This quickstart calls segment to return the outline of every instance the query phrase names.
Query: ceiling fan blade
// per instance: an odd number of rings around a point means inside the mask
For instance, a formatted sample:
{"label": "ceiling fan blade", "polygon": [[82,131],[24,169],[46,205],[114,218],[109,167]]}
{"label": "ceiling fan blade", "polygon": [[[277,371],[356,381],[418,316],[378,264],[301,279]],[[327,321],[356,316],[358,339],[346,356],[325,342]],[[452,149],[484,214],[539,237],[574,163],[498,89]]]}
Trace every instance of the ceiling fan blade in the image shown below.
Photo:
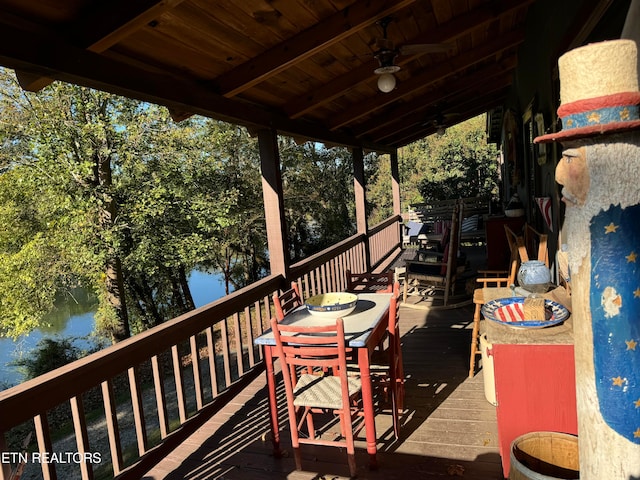
{"label": "ceiling fan blade", "polygon": [[435,44],[409,44],[401,46],[398,50],[401,55],[409,55],[425,53],[437,53],[449,51],[453,48],[453,44],[445,43],[439,43]]}

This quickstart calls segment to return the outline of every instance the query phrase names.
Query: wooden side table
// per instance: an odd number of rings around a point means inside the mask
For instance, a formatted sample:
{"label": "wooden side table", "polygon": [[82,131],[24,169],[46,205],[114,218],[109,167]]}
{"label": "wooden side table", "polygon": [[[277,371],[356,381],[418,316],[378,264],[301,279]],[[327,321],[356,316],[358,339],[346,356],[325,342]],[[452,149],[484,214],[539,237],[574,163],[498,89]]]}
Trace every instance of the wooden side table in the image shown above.
{"label": "wooden side table", "polygon": [[[573,321],[570,316],[563,324],[541,329],[518,329],[487,320],[479,321],[478,331],[486,334],[488,343],[492,345],[489,354],[493,356],[494,376],[496,395],[499,444],[504,476],[508,478],[510,466],[510,451],[512,442],[521,435],[534,431],[550,431],[577,434],[576,392],[573,337]],[[511,288],[485,288],[474,291],[474,300],[479,318],[481,305],[491,300],[511,296]],[[571,309],[571,299],[563,286],[543,295]]]}

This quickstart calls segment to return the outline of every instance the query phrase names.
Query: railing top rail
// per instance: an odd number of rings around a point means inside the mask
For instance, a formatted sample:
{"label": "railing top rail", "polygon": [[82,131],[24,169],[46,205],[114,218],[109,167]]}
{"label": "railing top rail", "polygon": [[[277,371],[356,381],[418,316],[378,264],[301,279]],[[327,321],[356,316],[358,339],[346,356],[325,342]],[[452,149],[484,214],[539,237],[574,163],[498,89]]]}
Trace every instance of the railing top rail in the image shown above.
{"label": "railing top rail", "polygon": [[0,392],[0,412],[11,412],[11,415],[0,415],[0,432],[32,417],[34,411],[42,411],[53,407],[127,370],[170,348],[180,340],[195,335],[225,318],[241,310],[248,304],[270,294],[284,285],[284,278],[280,275],[267,277],[218,300],[175,318],[116,344],[9,389]]}
{"label": "railing top rail", "polygon": [[307,273],[331,259],[347,251],[359,243],[364,241],[366,236],[362,234],[357,234],[338,243],[331,247],[302,260],[292,265],[290,271],[290,276],[293,278],[297,278]]}
{"label": "railing top rail", "polygon": [[[281,289],[286,287],[286,279],[281,275],[271,275],[218,300],[168,321],[126,340],[14,387],[0,392],[0,412],[10,412],[10,415],[0,415],[0,432],[4,431],[77,396],[126,371],[147,361],[152,357],[197,334]],[[292,266],[291,271],[293,278],[299,277],[367,240],[367,235],[357,234]],[[396,215],[371,228],[369,235],[377,233],[399,221],[401,217]]]}
{"label": "railing top rail", "polygon": [[399,215],[394,215],[372,227],[369,228],[369,234],[370,236],[375,234],[391,225],[402,221],[402,217]]}

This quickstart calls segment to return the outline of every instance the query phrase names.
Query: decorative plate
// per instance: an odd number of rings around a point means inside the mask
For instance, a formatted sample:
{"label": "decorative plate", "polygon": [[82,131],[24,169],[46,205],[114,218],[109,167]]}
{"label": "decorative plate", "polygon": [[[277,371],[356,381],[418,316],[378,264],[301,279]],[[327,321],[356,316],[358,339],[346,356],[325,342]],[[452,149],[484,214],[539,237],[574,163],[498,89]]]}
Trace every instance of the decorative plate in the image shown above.
{"label": "decorative plate", "polygon": [[481,311],[485,318],[507,326],[518,328],[544,328],[556,325],[565,321],[569,315],[567,308],[560,304],[549,299],[545,299],[545,304],[546,320],[524,321],[524,297],[510,297],[490,301],[481,307]]}

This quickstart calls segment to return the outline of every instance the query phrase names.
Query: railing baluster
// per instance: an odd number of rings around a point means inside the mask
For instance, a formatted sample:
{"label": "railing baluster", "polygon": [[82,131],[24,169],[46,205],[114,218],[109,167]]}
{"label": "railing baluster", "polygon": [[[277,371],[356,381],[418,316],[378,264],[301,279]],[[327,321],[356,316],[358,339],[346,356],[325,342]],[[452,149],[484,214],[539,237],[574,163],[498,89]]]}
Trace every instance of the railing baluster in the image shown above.
{"label": "railing baluster", "polygon": [[154,387],[157,409],[160,430],[161,438],[163,439],[167,437],[169,432],[169,426],[166,403],[164,380],[164,370],[157,355],[153,355],[151,359]]}
{"label": "railing baluster", "polygon": [[[203,388],[202,366],[199,362],[198,335],[205,332],[209,357],[212,398],[219,398],[241,376],[253,377],[247,367],[254,367],[262,357],[262,351],[253,345],[253,336],[268,329],[268,321],[274,313],[272,294],[292,281],[297,281],[304,299],[331,290],[344,290],[344,270],[361,271],[363,267],[366,235],[355,235],[290,267],[291,278],[284,279],[281,275],[272,275],[210,304],[159,325],[127,341],[119,343],[35,379],[24,386],[20,385],[0,392],[0,411],[13,413],[0,416],[0,431],[6,432],[27,421],[34,421],[41,455],[39,463],[44,480],[57,479],[56,464],[45,462],[54,451],[51,436],[54,432],[45,414],[70,400],[74,411],[73,420],[80,451],[88,452],[88,420],[84,417],[81,398],[96,387],[101,386],[106,422],[101,433],[108,436],[114,475],[135,475],[148,464],[135,458],[125,464],[115,396],[115,379],[128,373],[139,453],[151,461],[165,455],[171,445],[162,443],[149,450],[142,398],[145,393],[138,377],[142,365],[151,362],[161,439],[181,438],[180,426],[170,433],[172,421],[169,417],[169,406],[174,404],[166,398],[166,388],[172,374],[175,381],[179,421],[183,424],[188,421],[191,398],[185,389],[187,384],[181,356],[190,343],[196,390],[196,409],[207,410]],[[399,216],[394,216],[370,230],[372,258],[380,262],[381,255],[391,253],[399,247]],[[172,360],[173,371],[164,376],[162,361]],[[89,465],[83,465],[83,478],[90,478],[94,475]],[[237,369],[231,358],[231,346],[238,353]],[[9,468],[0,469],[0,480],[7,477]],[[235,343],[231,345],[230,334],[235,336]],[[194,419],[195,426],[205,419]],[[248,351],[247,363],[244,356],[245,347]],[[0,452],[4,448],[0,438]],[[31,459],[39,453],[33,451]]]}
{"label": "railing baluster", "polygon": [[138,452],[140,456],[144,455],[148,448],[145,417],[144,416],[143,402],[138,371],[138,367],[130,367],[128,370],[128,375],[131,399],[134,418],[134,422],[138,447]]}
{"label": "railing baluster", "polygon": [[[248,355],[249,368],[252,368],[255,364],[254,347],[253,343],[254,335],[253,335],[251,307],[247,306],[244,311],[245,321],[246,340]],[[254,305],[255,310],[259,313],[260,306],[258,302]]]}
{"label": "railing baluster", "polygon": [[229,341],[227,324],[227,320],[225,319],[220,323],[221,341],[224,369],[225,381],[224,390],[230,385],[232,381],[231,377],[230,362]]}
{"label": "railing baluster", "polygon": [[[36,432],[36,436],[38,444],[39,453],[43,456],[53,451],[47,416],[45,412],[34,417],[34,423]],[[57,475],[54,464],[41,457],[40,461],[43,477],[44,480],[57,480]]]}
{"label": "railing baluster", "polygon": [[[0,480],[9,480],[12,474],[11,467],[10,463],[0,462]],[[5,436],[5,432],[0,432],[0,454],[8,451]]]}
{"label": "railing baluster", "polygon": [[217,374],[217,367],[216,356],[213,327],[208,327],[206,331],[207,344],[209,356],[208,357],[212,391],[212,395],[214,398],[218,395]]}
{"label": "railing baluster", "polygon": [[196,408],[198,411],[202,409],[203,405],[203,396],[200,373],[199,357],[199,353],[197,343],[197,335],[192,335],[189,340],[190,341],[191,359],[194,382],[194,386],[196,399]]}
{"label": "railing baluster", "polygon": [[111,380],[102,382],[101,387],[105,412],[105,416],[113,469],[114,475],[119,474],[123,468],[123,461],[118,422],[117,421],[117,414],[115,397]]}
{"label": "railing baluster", "polygon": [[242,376],[244,373],[243,352],[242,343],[242,338],[240,324],[239,314],[235,313],[232,318],[233,318],[233,326],[235,335],[235,339],[236,357],[238,368],[238,377]]}
{"label": "railing baluster", "polygon": [[73,396],[70,400],[72,415],[77,446],[77,452],[82,456],[82,460],[80,463],[81,475],[83,480],[92,480],[94,479],[92,464],[87,461],[87,454],[90,454],[89,441],[83,403],[81,396]]}
{"label": "railing baluster", "polygon": [[180,424],[185,423],[187,419],[186,402],[185,391],[184,391],[182,371],[181,360],[177,344],[171,347],[173,366],[174,376],[178,408]]}

